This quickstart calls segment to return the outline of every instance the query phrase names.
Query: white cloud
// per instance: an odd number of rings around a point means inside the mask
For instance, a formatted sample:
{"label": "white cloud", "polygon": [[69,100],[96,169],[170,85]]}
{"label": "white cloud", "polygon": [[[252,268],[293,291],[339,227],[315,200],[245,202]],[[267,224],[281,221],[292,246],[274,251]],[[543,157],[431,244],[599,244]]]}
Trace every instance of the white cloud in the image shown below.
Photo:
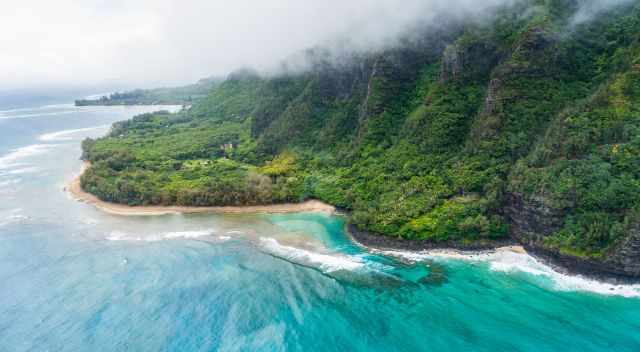
{"label": "white cloud", "polygon": [[14,2],[0,11],[0,89],[41,84],[93,84],[109,80],[144,86],[185,83],[214,74],[224,74],[241,66],[250,66],[267,70],[284,58],[303,49],[339,38],[349,38],[359,49],[383,45],[394,39],[410,25],[419,21],[428,22],[447,16],[481,17],[484,12],[496,5],[519,0],[339,0],[142,0],[136,1],[114,0],[8,0]]}

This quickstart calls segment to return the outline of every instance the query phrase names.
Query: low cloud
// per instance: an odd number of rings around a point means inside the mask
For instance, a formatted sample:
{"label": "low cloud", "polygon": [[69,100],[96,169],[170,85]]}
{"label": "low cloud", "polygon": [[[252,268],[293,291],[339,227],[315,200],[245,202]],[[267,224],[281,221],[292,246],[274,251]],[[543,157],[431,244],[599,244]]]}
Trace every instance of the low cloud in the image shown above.
{"label": "low cloud", "polygon": [[624,5],[630,3],[635,0],[578,0],[579,4],[579,9],[573,17],[572,22],[573,25],[584,23],[589,21],[603,12],[614,7]]}
{"label": "low cloud", "polygon": [[[4,8],[0,15],[0,89],[48,84],[86,84],[125,83],[131,86],[150,86],[184,84],[210,75],[224,75],[239,67],[248,66],[265,71],[276,67],[281,60],[307,48],[320,44],[345,41],[358,50],[370,50],[391,44],[410,27],[419,24],[435,24],[444,19],[483,19],[496,7],[520,0],[323,0],[267,0],[263,1],[245,0],[224,1],[220,0],[144,0],[138,1],[114,0],[60,0],[56,1],[22,0]],[[610,6],[627,0],[588,0],[576,16],[576,21],[582,21]]]}

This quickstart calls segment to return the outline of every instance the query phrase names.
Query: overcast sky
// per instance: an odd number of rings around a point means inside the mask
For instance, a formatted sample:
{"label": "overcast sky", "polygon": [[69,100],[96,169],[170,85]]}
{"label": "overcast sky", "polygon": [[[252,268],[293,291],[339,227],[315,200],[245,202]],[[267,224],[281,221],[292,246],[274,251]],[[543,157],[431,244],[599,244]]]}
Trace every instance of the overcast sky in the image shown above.
{"label": "overcast sky", "polygon": [[[241,66],[251,66],[261,70],[272,68],[282,59],[305,48],[347,37],[359,48],[378,47],[392,41],[409,26],[419,21],[428,22],[450,15],[479,18],[497,4],[518,0],[193,0],[8,0],[13,3],[0,11],[0,89],[28,87],[41,84],[56,84],[94,85],[110,81],[142,86],[171,85],[187,83],[212,75],[222,75]],[[584,0],[592,3],[619,2],[628,0]]]}

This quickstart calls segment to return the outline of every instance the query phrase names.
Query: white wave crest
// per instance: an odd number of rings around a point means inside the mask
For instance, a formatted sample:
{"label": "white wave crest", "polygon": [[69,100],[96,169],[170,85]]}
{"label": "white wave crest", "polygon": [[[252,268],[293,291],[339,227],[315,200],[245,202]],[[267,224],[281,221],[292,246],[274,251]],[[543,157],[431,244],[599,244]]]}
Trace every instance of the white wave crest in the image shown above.
{"label": "white wave crest", "polygon": [[143,106],[75,106],[73,104],[55,104],[40,107],[13,109],[0,111],[0,119],[11,119],[37,117],[42,117],[53,116],[77,113],[92,113],[116,111],[120,110],[125,111],[133,110],[141,113],[145,111],[166,110],[173,113],[180,111],[183,107],[180,105],[166,105],[159,106],[155,105]]}
{"label": "white wave crest", "polygon": [[273,254],[298,264],[317,267],[325,273],[329,273],[341,270],[353,271],[361,269],[366,265],[360,258],[337,254],[328,254],[318,253],[303,249],[282,245],[276,240],[277,239],[261,237],[260,242],[264,249]]}
{"label": "white wave crest", "polygon": [[77,107],[72,104],[62,104],[60,105],[52,105],[38,108],[22,109],[17,109],[13,111],[7,110],[3,112],[0,112],[0,119],[13,119],[24,118],[39,117],[56,116],[77,113],[85,113],[106,112],[114,110],[116,108],[123,109],[123,107],[87,106],[89,107]]}
{"label": "white wave crest", "polygon": [[9,215],[3,219],[0,223],[0,227],[8,225],[14,223],[27,221],[31,217],[21,214],[23,210],[22,208],[17,208],[9,211]]}
{"label": "white wave crest", "polygon": [[132,235],[122,232],[117,231],[113,231],[106,239],[110,241],[132,241],[155,242],[166,240],[179,239],[190,239],[214,235],[214,232],[211,230],[203,230],[199,231],[191,231],[171,232],[163,233],[158,235],[138,236]]}
{"label": "white wave crest", "polygon": [[28,113],[14,114],[10,114],[0,115],[0,119],[8,119],[27,118],[32,117],[51,116],[55,116],[69,114],[77,112],[76,110],[62,110],[64,111],[46,112],[36,112]]}
{"label": "white wave crest", "polygon": [[26,164],[20,162],[21,160],[37,155],[42,154],[50,150],[54,146],[49,144],[36,144],[11,150],[10,153],[0,157],[0,170],[4,170],[16,167],[24,166]]}
{"label": "white wave crest", "polygon": [[64,130],[40,135],[37,140],[50,142],[53,141],[66,141],[73,140],[75,135],[80,133],[92,131],[100,129],[105,129],[109,127],[109,125],[101,125],[97,126],[85,128]]}
{"label": "white wave crest", "polygon": [[9,180],[0,181],[0,189],[6,188],[7,186],[11,186],[16,184],[20,182],[20,180],[18,179],[7,179]]}
{"label": "white wave crest", "polygon": [[16,175],[34,173],[40,171],[41,169],[37,167],[33,166],[26,166],[28,167],[24,167],[4,172],[3,175]]}
{"label": "white wave crest", "polygon": [[588,292],[597,294],[627,297],[640,297],[640,284],[628,285],[620,285],[602,282],[578,275],[570,275],[558,272],[551,267],[542,263],[530,255],[509,250],[499,250],[494,251],[468,254],[451,251],[435,251],[415,252],[393,251],[381,251],[382,254],[401,258],[412,261],[437,260],[443,261],[452,260],[459,260],[471,262],[487,262],[490,271],[508,273],[525,273],[534,278],[544,278],[543,282],[538,280],[535,282],[557,291],[580,292]]}
{"label": "white wave crest", "polygon": [[52,109],[61,108],[73,108],[74,104],[67,103],[65,104],[52,104],[36,107],[17,108],[13,109],[0,110],[0,116],[5,115],[12,113],[20,112],[35,111]]}

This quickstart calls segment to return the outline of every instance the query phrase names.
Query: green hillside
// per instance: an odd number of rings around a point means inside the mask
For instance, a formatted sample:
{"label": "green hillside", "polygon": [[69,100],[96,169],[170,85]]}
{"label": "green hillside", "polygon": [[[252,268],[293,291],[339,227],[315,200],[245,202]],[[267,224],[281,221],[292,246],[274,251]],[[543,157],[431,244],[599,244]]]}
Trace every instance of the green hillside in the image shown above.
{"label": "green hillside", "polygon": [[266,78],[245,69],[231,75],[185,112],[140,115],[132,120],[116,124],[108,137],[83,142],[84,158],[93,165],[81,178],[83,188],[107,201],[136,205],[241,205],[300,201],[313,197],[351,211],[351,222],[362,230],[393,237],[436,242],[489,242],[511,236],[530,246],[592,262],[612,264],[609,271],[628,276],[640,276],[640,259],[627,268],[624,255],[640,255],[640,28],[640,7],[635,4],[619,7],[581,24],[573,24],[576,0],[532,0],[502,9],[487,23],[462,24],[414,34],[393,48],[371,54],[356,54],[337,65],[320,49],[307,52],[314,68],[304,73],[284,73]]}

